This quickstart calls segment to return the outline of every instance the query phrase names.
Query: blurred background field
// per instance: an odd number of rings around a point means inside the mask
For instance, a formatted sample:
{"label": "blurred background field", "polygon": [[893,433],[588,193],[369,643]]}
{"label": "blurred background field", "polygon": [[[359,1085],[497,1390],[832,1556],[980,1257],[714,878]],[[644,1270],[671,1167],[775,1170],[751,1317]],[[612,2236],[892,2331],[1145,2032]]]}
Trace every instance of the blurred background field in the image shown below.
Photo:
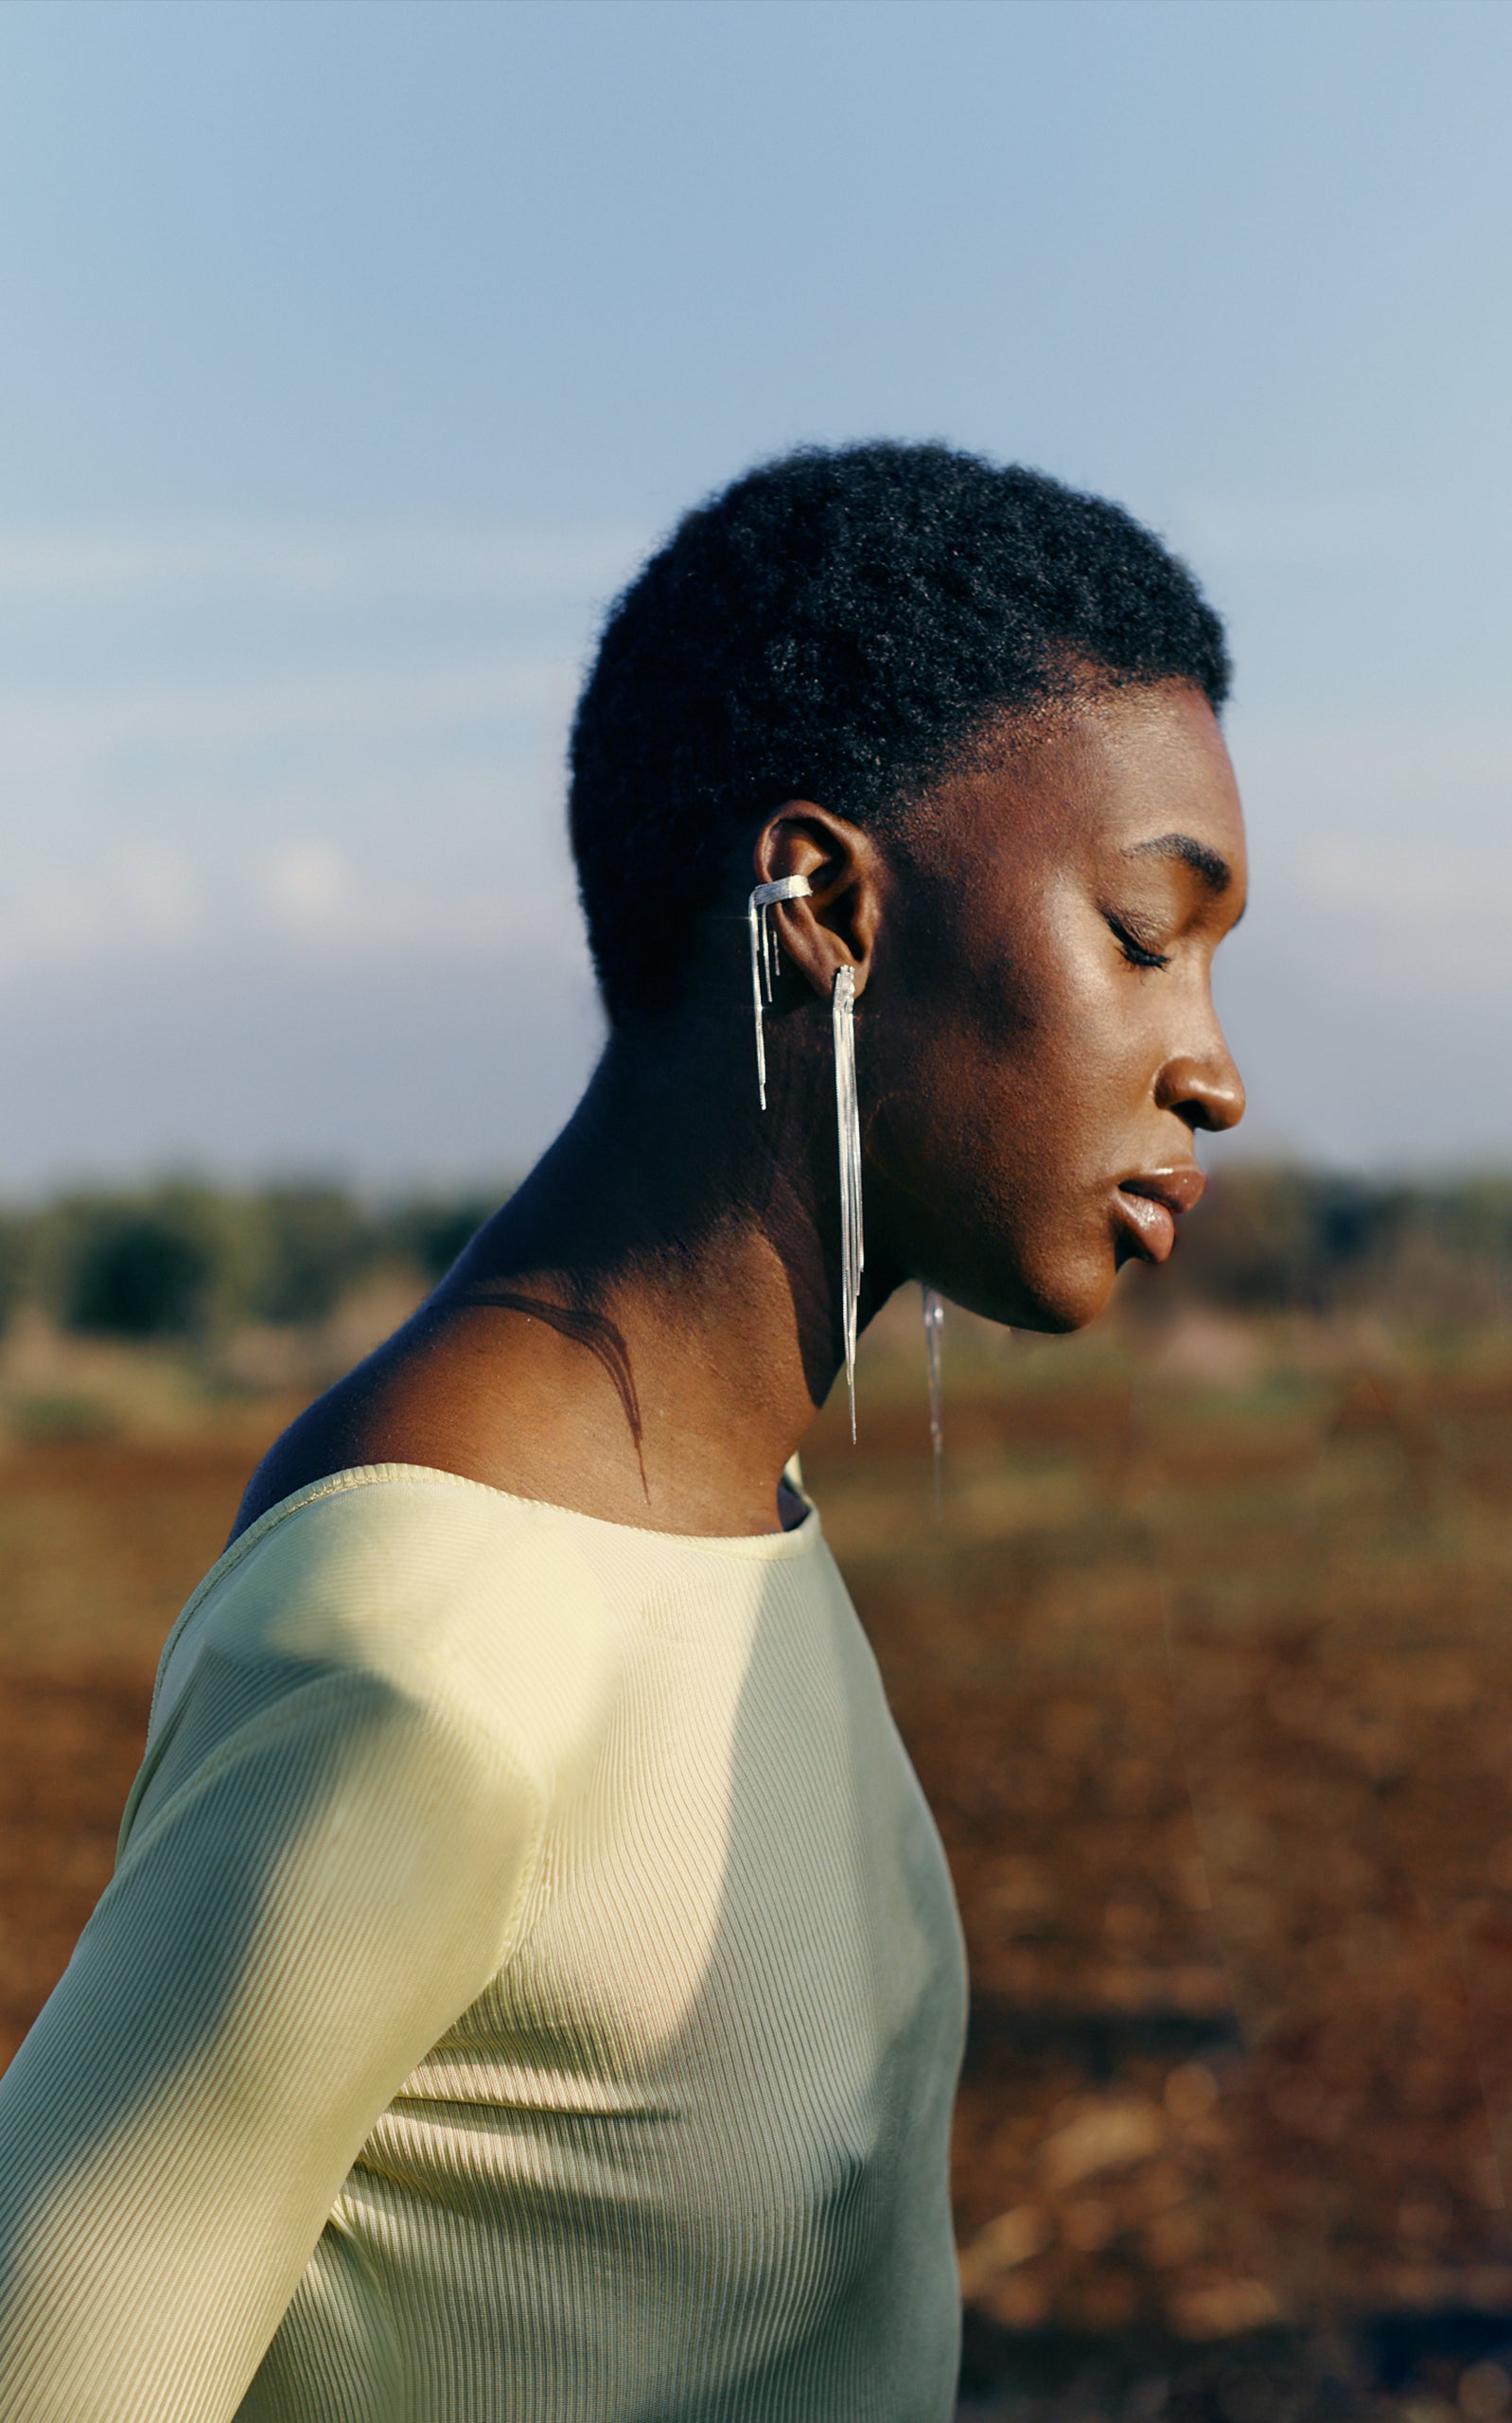
{"label": "blurred background field", "polygon": [[[1512,2409],[1512,2255],[1500,2185],[1512,2147],[1512,1181],[1401,1189],[1258,1168],[1220,1180],[1166,1273],[1129,1272],[1111,1318],[1076,1341],[1030,1340],[948,1317],[943,1507],[934,1510],[917,1306],[899,1300],[867,1340],[857,1450],[831,1406],[805,1465],[945,1838],[970,1941],[974,2019],[957,2130],[957,2213],[969,2318],[964,2413],[1029,2416],[1496,2415]],[[131,1195],[71,1197],[6,1217],[0,1386],[0,2059],[13,2050],[106,1879],[163,1634],[223,1538],[251,1462],[308,1395],[386,1330],[454,1253],[484,1199],[365,1203],[330,1188],[238,1194],[180,1182]]]}

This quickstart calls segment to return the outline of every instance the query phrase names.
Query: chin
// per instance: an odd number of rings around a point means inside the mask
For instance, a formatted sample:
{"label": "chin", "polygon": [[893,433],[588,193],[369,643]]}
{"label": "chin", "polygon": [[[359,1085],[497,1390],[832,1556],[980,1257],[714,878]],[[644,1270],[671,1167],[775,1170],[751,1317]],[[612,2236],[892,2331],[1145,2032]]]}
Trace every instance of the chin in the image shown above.
{"label": "chin", "polygon": [[1072,1334],[1085,1327],[1102,1312],[1112,1296],[1118,1268],[1112,1248],[1104,1242],[1075,1257],[1046,1255],[1043,1260],[1008,1249],[992,1273],[973,1274],[976,1283],[941,1282],[941,1292],[963,1309],[1011,1329],[1052,1335]]}
{"label": "chin", "polygon": [[1086,1327],[1107,1307],[1113,1291],[1111,1282],[1095,1289],[1057,1298],[1037,1308],[1034,1318],[1021,1318],[1010,1325],[1047,1335],[1071,1335]]}

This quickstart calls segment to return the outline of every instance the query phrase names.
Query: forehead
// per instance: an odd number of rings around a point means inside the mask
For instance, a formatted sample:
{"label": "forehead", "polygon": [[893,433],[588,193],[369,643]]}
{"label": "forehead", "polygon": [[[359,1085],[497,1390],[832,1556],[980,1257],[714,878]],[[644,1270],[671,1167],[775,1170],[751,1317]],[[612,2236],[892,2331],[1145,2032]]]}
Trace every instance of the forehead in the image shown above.
{"label": "forehead", "polygon": [[1241,883],[1244,871],[1243,820],[1234,771],[1214,713],[1200,692],[1181,681],[1083,692],[1039,724],[1004,723],[998,747],[991,744],[972,774],[946,787],[964,815],[968,849],[993,857],[1103,864],[1178,832],[1222,857]]}

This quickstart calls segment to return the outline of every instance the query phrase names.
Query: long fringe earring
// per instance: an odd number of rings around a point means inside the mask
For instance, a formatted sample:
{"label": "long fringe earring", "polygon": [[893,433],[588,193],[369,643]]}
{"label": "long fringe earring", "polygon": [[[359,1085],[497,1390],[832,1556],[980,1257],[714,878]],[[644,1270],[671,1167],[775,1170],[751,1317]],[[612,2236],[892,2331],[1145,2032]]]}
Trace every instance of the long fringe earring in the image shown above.
{"label": "long fringe earring", "polygon": [[927,1359],[929,1423],[932,1456],[936,1521],[942,1520],[942,1466],[943,1445],[941,1374],[941,1357],[944,1307],[942,1299],[933,1287],[924,1282],[921,1287]]}
{"label": "long fringe earring", "polygon": [[761,1108],[766,1107],[764,1007],[774,1002],[777,944],[767,912],[773,903],[809,896],[813,888],[807,876],[797,875],[755,887],[749,896],[747,911],[757,1068]]}
{"label": "long fringe earring", "polygon": [[854,971],[846,964],[835,976],[832,999],[832,1023],[834,1047],[841,1227],[841,1282],[845,1357],[853,1444],[856,1440],[854,1379],[860,1284],[864,1260],[861,1187],[861,1142],[854,1052]]}

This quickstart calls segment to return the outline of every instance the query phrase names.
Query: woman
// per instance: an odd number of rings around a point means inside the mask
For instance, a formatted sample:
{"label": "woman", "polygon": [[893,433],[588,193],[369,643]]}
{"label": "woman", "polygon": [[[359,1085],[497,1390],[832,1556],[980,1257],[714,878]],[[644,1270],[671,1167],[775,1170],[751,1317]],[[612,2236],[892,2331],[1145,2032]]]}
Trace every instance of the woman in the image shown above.
{"label": "woman", "polygon": [[231,1544],[170,1636],[114,1880],[0,2093],[0,2412],[20,2423],[491,2423],[942,2422],[952,2410],[958,2326],[945,2151],[964,2011],[959,1937],[941,1853],[792,1459],[861,1321],[910,1277],[1000,1322],[1066,1332],[1093,1318],[1127,1258],[1163,1261],[1199,1188],[1192,1137],[1238,1120],[1243,1096],[1210,1003],[1210,960],[1243,902],[1243,827],[1217,716],[1228,676],[1221,628],[1183,568],[1115,507],[940,447],[873,446],[800,453],[753,473],[687,520],[612,610],[572,736],[571,829],[610,1038],[569,1127],[410,1323],[297,1421],[254,1477]]}

